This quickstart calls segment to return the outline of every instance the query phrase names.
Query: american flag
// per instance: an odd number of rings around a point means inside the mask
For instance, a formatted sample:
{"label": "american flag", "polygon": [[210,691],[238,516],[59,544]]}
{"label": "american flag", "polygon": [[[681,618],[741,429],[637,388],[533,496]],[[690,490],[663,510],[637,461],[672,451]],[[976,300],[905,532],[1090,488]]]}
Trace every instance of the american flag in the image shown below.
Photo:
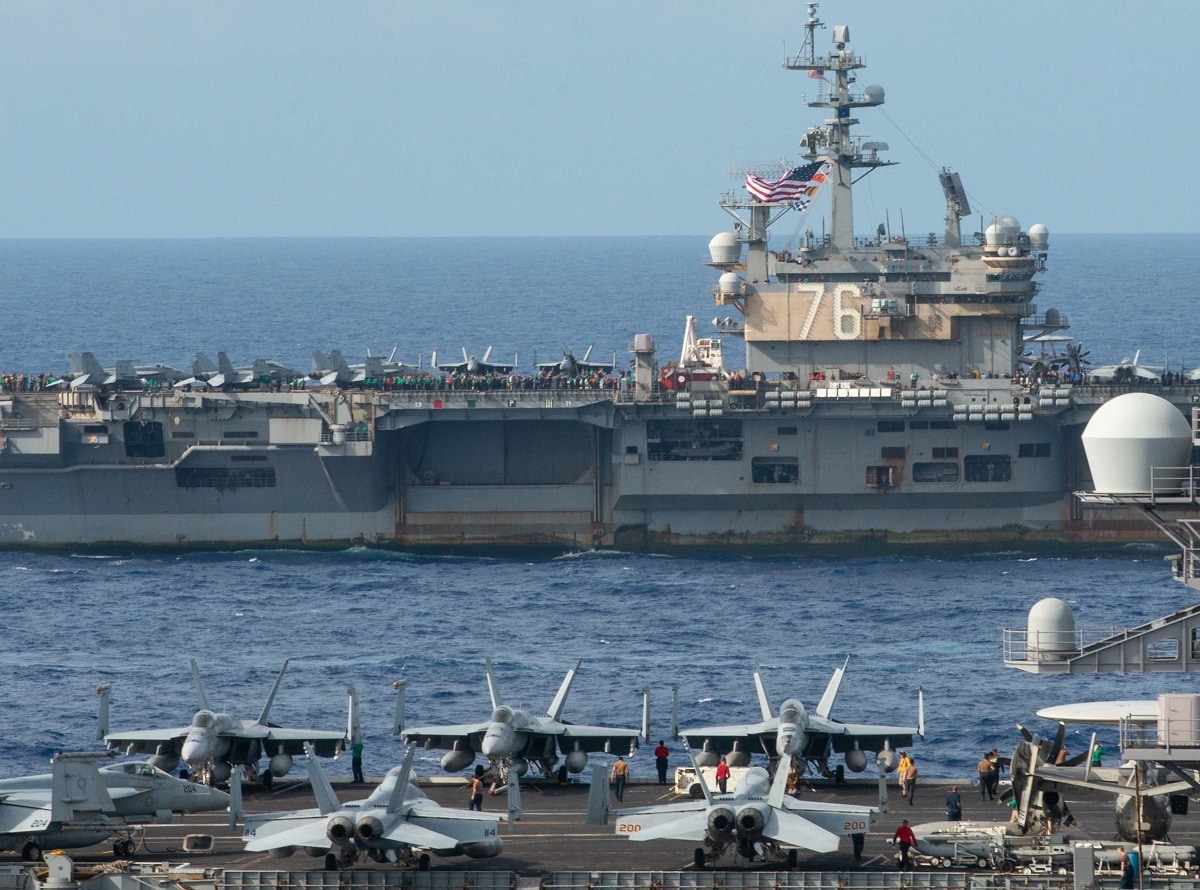
{"label": "american flag", "polygon": [[752,174],[746,174],[745,186],[750,195],[764,203],[793,203],[801,205],[797,209],[804,209],[810,202],[822,182],[826,181],[830,167],[828,161],[817,161],[791,169],[776,181],[766,181]]}
{"label": "american flag", "polygon": [[824,79],[824,69],[809,69],[807,72],[807,77],[815,79]]}

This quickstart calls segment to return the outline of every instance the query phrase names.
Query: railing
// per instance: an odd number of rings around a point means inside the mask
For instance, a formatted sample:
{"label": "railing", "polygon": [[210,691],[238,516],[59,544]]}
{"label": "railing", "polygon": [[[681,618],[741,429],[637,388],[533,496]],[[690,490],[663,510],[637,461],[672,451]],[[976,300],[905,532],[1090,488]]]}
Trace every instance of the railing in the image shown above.
{"label": "railing", "polygon": [[1192,718],[1161,712],[1156,726],[1148,726],[1128,718],[1121,720],[1119,724],[1120,745],[1122,750],[1137,748],[1150,748],[1161,749],[1169,752],[1176,749],[1194,751],[1200,747],[1200,717]]}
{"label": "railing", "polygon": [[1124,628],[1114,626],[1107,628],[1092,628],[1069,630],[1053,630],[1003,629],[1003,657],[1005,662],[1063,661],[1081,653],[1087,646],[1113,640],[1128,631]]}

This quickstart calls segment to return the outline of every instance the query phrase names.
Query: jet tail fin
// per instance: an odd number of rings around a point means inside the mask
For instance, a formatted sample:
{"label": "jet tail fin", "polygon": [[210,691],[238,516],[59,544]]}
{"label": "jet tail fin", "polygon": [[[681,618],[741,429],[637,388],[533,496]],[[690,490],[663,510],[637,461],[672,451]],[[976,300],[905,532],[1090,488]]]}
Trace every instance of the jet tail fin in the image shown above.
{"label": "jet tail fin", "polygon": [[191,659],[190,663],[192,676],[197,693],[200,706],[202,710],[211,710],[208,702],[195,659]]}
{"label": "jet tail fin", "polygon": [[918,686],[918,736],[923,740],[926,734],[925,725],[925,715],[923,687]]}
{"label": "jet tail fin", "polygon": [[696,761],[689,742],[686,736],[682,737],[683,744],[696,775],[697,781],[702,791],[707,805],[711,807],[714,803],[714,799],[711,791],[708,786],[701,769]]}
{"label": "jet tail fin", "polygon": [[229,826],[231,830],[236,828],[237,824],[242,820],[243,816],[242,780],[243,776],[243,767],[239,765],[233,769],[230,778]]}
{"label": "jet tail fin", "polygon": [[609,796],[607,779],[605,767],[598,765],[593,767],[589,792],[586,824],[593,825],[606,825],[608,821],[609,809]]}
{"label": "jet tail fin", "polygon": [[407,684],[407,680],[400,679],[393,681],[393,686],[396,690],[396,702],[393,726],[393,735],[398,736],[403,734],[405,722],[405,693]]}
{"label": "jet tail fin", "polygon": [[843,666],[835,670],[817,706],[815,713],[818,717],[828,720],[837,697],[844,674],[849,661],[848,655]]}
{"label": "jet tail fin", "polygon": [[50,803],[50,821],[55,822],[67,822],[80,821],[88,817],[102,818],[103,814],[113,812],[115,807],[96,765],[97,754],[58,754],[52,760],[52,795]]}
{"label": "jet tail fin", "polygon": [[407,791],[412,769],[412,764],[416,750],[415,746],[407,746],[407,753],[400,772],[397,777],[387,804],[386,812],[390,814],[399,812],[403,805]]}
{"label": "jet tail fin", "polygon": [[311,784],[319,811],[323,815],[327,815],[341,808],[338,798],[316,755],[312,744],[305,742],[305,749],[307,760],[307,768]]}
{"label": "jet tail fin", "polygon": [[231,381],[236,377],[236,371],[228,355],[225,351],[218,351],[218,371],[224,376],[226,380]]}
{"label": "jet tail fin", "polygon": [[485,660],[487,683],[493,710],[501,705],[501,699],[494,676],[493,669],[490,657],[486,657]]}
{"label": "jet tail fin", "polygon": [[771,720],[775,715],[773,710],[762,679],[760,667],[756,661],[754,672],[754,679],[758,701],[759,701],[762,718],[765,722]]}
{"label": "jet tail fin", "polygon": [[508,819],[510,830],[513,822],[520,821],[523,817],[523,810],[519,779],[511,769],[508,775],[507,798]]}
{"label": "jet tail fin", "polygon": [[109,704],[111,689],[111,684],[102,684],[95,687],[96,691],[100,697],[97,718],[96,741],[103,741],[109,730]]}
{"label": "jet tail fin", "polygon": [[672,689],[673,693],[672,704],[671,729],[671,736],[673,740],[679,739],[679,722],[678,717],[679,695],[679,684],[673,684]]}
{"label": "jet tail fin", "polygon": [[553,699],[547,712],[549,717],[556,722],[561,721],[561,716],[575,676],[582,662],[581,657],[574,667],[568,670],[560,687]]}
{"label": "jet tail fin", "polygon": [[361,740],[362,733],[359,709],[358,693],[356,687],[352,686],[347,689],[348,707],[347,739],[352,743]]}
{"label": "jet tail fin", "polygon": [[791,764],[791,756],[778,758],[776,769],[768,795],[767,804],[774,809],[782,808],[787,787]]}
{"label": "jet tail fin", "polygon": [[258,719],[258,723],[263,724],[267,723],[270,711],[280,686],[289,663],[289,660],[285,660],[260,715]]}

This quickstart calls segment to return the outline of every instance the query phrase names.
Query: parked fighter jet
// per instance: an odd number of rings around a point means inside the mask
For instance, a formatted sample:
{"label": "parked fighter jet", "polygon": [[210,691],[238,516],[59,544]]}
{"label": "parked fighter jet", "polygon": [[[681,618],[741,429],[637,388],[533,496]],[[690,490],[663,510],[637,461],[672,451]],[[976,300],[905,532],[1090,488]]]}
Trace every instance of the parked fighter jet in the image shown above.
{"label": "parked fighter jet", "polygon": [[1195,785],[1188,780],[1158,785],[1148,763],[1142,762],[1129,767],[1109,768],[1090,766],[1091,753],[1095,746],[1094,734],[1088,750],[1059,764],[1065,736],[1065,724],[1059,723],[1054,742],[1038,741],[1024,726],[1017,724],[1022,736],[1011,759],[1012,794],[1016,797],[1016,823],[1023,833],[1035,826],[1070,824],[1071,818],[1069,809],[1061,794],[1061,787],[1080,787],[1115,795],[1114,816],[1117,833],[1125,840],[1130,842],[1162,840],[1167,837],[1171,822],[1171,809],[1168,802],[1172,795],[1187,795]]}
{"label": "parked fighter jet", "polygon": [[475,375],[496,374],[510,374],[516,366],[516,356],[511,364],[489,362],[493,346],[489,346],[481,359],[473,355],[468,355],[466,348],[462,348],[463,362],[438,363],[436,350],[433,354],[431,363],[440,370],[453,373],[463,373]]}
{"label": "parked fighter jet", "polygon": [[649,738],[647,692],[643,692],[643,730],[591,726],[571,723],[562,719],[562,714],[571,685],[582,659],[566,675],[546,714],[541,716],[502,704],[495,680],[491,660],[485,659],[487,680],[493,710],[489,719],[475,723],[404,729],[403,685],[399,686],[397,713],[394,731],[410,743],[447,750],[440,763],[447,772],[461,771],[471,765],[477,753],[481,753],[506,776],[511,770],[518,777],[526,774],[531,761],[537,764],[544,774],[552,774],[560,752],[565,759],[565,769],[572,773],[580,773],[586,766],[589,752],[609,752],[613,744],[627,741],[630,754],[638,747],[638,737]]}
{"label": "parked fighter jet", "polygon": [[[428,868],[430,851],[442,856],[465,855],[472,858],[496,857],[504,848],[497,824],[506,819],[514,821],[521,819],[520,787],[515,781],[509,785],[508,815],[458,810],[440,806],[409,781],[415,748],[409,748],[402,766],[391,769],[380,786],[365,799],[341,804],[310,747],[307,765],[318,808],[287,812],[246,814],[243,833],[247,852],[269,851],[280,858],[292,855],[298,847],[315,856],[325,855],[327,869],[348,867],[362,850],[376,862],[393,861]],[[241,813],[240,783],[235,781],[231,815],[235,817]]]}
{"label": "parked fighter jet", "polygon": [[1165,370],[1165,366],[1149,366],[1140,364],[1140,349],[1135,352],[1132,359],[1126,357],[1116,364],[1094,368],[1089,373],[1091,380],[1098,382],[1111,382],[1116,384],[1131,383],[1138,381],[1155,381],[1160,379]]}
{"label": "parked fighter jet", "polygon": [[604,373],[611,373],[616,364],[615,355],[612,362],[590,362],[589,359],[593,346],[589,345],[582,359],[576,359],[571,349],[564,345],[562,359],[557,361],[536,363],[537,367],[542,371],[553,375],[562,375],[573,376],[598,371]]}
{"label": "parked fighter jet", "polygon": [[[824,853],[836,851],[841,835],[867,832],[881,810],[867,806],[795,800],[785,794],[789,770],[785,760],[777,766],[774,781],[763,767],[750,767],[731,794],[713,795],[684,737],[684,741],[703,790],[704,800],[616,810],[616,832],[636,841],[675,839],[703,843],[695,849],[695,866],[700,867],[731,849],[746,860],[786,857],[789,868],[796,865],[798,848]],[[587,819],[588,824],[607,824],[609,788],[601,767],[593,771]],[[881,807],[886,805],[886,784],[881,771]]]}
{"label": "parked fighter jet", "polygon": [[334,757],[343,749],[346,737],[359,722],[356,689],[349,689],[349,716],[347,732],[323,730],[285,728],[268,722],[268,716],[288,665],[286,660],[258,719],[241,719],[222,713],[214,713],[208,703],[195,660],[191,660],[191,669],[201,708],[188,726],[109,733],[108,728],[108,685],[97,687],[101,696],[98,735],[112,749],[133,753],[153,753],[150,762],[163,770],[173,771],[181,759],[201,782],[223,782],[229,779],[234,765],[243,765],[251,779],[258,777],[259,761],[264,754],[269,757],[268,769],[261,774],[263,784],[269,788],[274,777],[282,777],[291,770],[294,755],[304,753],[304,743],[313,742],[319,756]]}
{"label": "parked fighter jet", "polygon": [[759,667],[755,666],[754,677],[762,718],[760,723],[694,728],[686,730],[692,739],[703,739],[702,751],[696,760],[703,766],[714,766],[723,753],[729,766],[748,766],[752,753],[764,753],[768,758],[791,757],[802,767],[811,763],[823,774],[829,774],[828,759],[830,751],[843,754],[847,768],[854,772],[862,772],[868,764],[867,751],[878,752],[877,763],[886,772],[891,772],[899,761],[892,748],[911,745],[914,735],[924,736],[923,693],[918,689],[918,727],[902,727],[841,723],[830,716],[849,658],[835,671],[814,713],[808,713],[799,699],[791,698],[784,701],[776,715],[767,696]]}
{"label": "parked fighter jet", "polygon": [[72,377],[70,384],[72,389],[87,386],[113,386],[123,388],[141,388],[146,380],[172,381],[177,380],[184,376],[183,372],[161,363],[138,366],[127,360],[119,360],[112,369],[104,369],[91,351],[81,353],[69,353],[68,358]]}
{"label": "parked fighter jet", "polygon": [[370,349],[363,364],[347,364],[342,353],[338,350],[332,350],[327,356],[318,351],[314,351],[310,377],[325,385],[349,386],[363,384],[367,379],[394,376],[410,376],[414,375],[429,376],[420,367],[394,361],[396,351],[394,348],[388,359],[371,355]]}
{"label": "parked fighter jet", "polygon": [[218,362],[215,367],[204,353],[198,352],[194,361],[192,376],[178,381],[175,388],[187,388],[206,385],[214,389],[238,389],[253,388],[268,384],[289,382],[301,376],[298,372],[276,361],[257,358],[251,365],[239,367],[233,365],[226,352],[222,351],[218,353]]}
{"label": "parked fighter jet", "polygon": [[114,836],[113,855],[130,856],[136,848],[131,836],[133,826],[149,822],[169,823],[174,812],[187,813],[225,809],[230,799],[224,792],[177,779],[146,763],[128,762],[96,768],[97,754],[57,754],[52,761],[52,773],[0,780],[0,845],[20,849],[23,860],[38,860],[43,848],[89,846]]}

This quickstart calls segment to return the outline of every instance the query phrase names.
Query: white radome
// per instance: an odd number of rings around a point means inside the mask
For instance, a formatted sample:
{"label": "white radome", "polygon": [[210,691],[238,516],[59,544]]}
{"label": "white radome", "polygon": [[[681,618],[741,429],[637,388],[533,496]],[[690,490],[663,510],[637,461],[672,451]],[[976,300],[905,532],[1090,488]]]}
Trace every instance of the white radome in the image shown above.
{"label": "white radome", "polygon": [[709,243],[710,259],[715,264],[728,264],[740,262],[741,246],[734,234],[729,232],[721,232],[714,236]]}
{"label": "white radome", "polygon": [[[1103,404],[1092,417],[1081,436],[1096,491],[1108,494],[1145,494],[1151,491],[1151,467],[1185,467],[1189,461],[1192,435],[1189,423],[1178,409],[1168,401],[1154,394],[1137,392],[1119,396]],[[1167,493],[1171,490],[1159,483],[1159,493]]]}
{"label": "white radome", "polygon": [[1070,607],[1064,600],[1057,598],[1046,598],[1036,602],[1029,612],[1027,624],[1027,641],[1026,646],[1028,656],[1036,660],[1043,660],[1061,658],[1075,649],[1075,623],[1073,613]]}

